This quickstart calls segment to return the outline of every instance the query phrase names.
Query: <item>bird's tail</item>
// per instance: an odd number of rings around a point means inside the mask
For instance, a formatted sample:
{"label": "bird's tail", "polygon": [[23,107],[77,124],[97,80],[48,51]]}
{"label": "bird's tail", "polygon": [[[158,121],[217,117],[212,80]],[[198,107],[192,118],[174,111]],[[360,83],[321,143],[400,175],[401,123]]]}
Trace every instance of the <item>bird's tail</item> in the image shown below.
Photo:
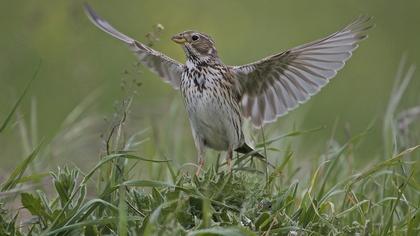
{"label": "bird's tail", "polygon": [[256,150],[251,147],[246,143],[243,144],[243,145],[236,149],[235,150],[235,151],[243,154],[247,154],[251,152],[253,152],[255,153],[251,155],[257,157],[265,159],[267,158],[263,155],[257,152],[256,151]]}

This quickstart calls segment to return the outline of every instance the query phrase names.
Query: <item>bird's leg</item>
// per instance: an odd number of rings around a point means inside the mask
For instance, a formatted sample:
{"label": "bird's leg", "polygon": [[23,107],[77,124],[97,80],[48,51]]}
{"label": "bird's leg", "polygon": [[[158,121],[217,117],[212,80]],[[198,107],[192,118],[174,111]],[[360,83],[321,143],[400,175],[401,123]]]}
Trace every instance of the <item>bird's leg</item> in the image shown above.
{"label": "bird's leg", "polygon": [[205,162],[203,157],[199,157],[198,160],[198,167],[195,173],[196,176],[199,176],[202,168],[203,168]]}
{"label": "bird's leg", "polygon": [[205,161],[205,151],[204,144],[202,147],[201,145],[199,149],[198,147],[198,167],[195,174],[197,175],[195,176],[199,176],[200,172],[204,165]]}
{"label": "bird's leg", "polygon": [[203,140],[198,136],[194,130],[193,131],[193,135],[194,141],[198,154],[198,167],[195,173],[196,176],[199,176],[200,173],[202,168],[203,168],[205,161],[205,146]]}
{"label": "bird's leg", "polygon": [[229,173],[233,172],[232,171],[232,160],[233,152],[231,147],[229,147],[227,151],[227,155],[226,157],[228,168]]}

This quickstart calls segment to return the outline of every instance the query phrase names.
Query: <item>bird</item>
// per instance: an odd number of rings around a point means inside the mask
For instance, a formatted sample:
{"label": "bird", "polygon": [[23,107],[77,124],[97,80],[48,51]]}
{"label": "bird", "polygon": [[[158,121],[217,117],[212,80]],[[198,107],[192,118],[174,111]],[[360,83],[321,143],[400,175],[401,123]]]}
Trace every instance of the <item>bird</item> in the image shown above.
{"label": "bird", "polygon": [[243,130],[243,124],[245,120],[250,120],[254,127],[260,128],[265,124],[275,121],[308,100],[330,81],[345,64],[357,47],[359,42],[367,37],[367,31],[373,27],[372,17],[361,15],[350,23],[339,30],[323,38],[269,56],[251,63],[237,66],[225,65],[220,58],[213,39],[207,34],[192,30],[185,31],[174,35],[171,40],[181,46],[185,53],[187,61],[183,64],[120,32],[99,16],[90,5],[84,4],[85,11],[91,22],[103,31],[125,43],[137,57],[141,64],[152,71],[175,89],[180,90],[188,116],[197,153],[198,165],[195,175],[199,175],[204,165],[206,149],[210,148],[219,151],[227,151],[226,158],[230,171],[233,152],[246,153],[252,152],[257,155],[262,156],[246,143]]}

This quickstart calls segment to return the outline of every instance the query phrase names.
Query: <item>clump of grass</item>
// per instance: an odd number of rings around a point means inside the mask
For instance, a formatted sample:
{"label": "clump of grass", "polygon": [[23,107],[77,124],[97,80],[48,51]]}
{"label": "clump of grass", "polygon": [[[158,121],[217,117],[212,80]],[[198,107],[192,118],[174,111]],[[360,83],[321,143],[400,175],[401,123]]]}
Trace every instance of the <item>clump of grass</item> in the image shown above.
{"label": "clump of grass", "polygon": [[[124,100],[113,120],[108,135],[104,135],[105,143],[104,152],[96,165],[86,173],[75,167],[58,168],[49,173],[51,190],[47,191],[36,185],[44,175],[37,173],[28,174],[28,167],[39,154],[42,145],[38,146],[11,174],[1,186],[0,199],[0,235],[344,235],[416,235],[420,233],[420,192],[418,162],[419,153],[414,151],[420,147],[409,135],[402,138],[395,130],[401,119],[394,117],[401,95],[391,100],[384,124],[384,136],[385,148],[382,160],[361,170],[348,172],[348,159],[355,158],[357,145],[369,134],[369,129],[352,137],[343,144],[329,141],[329,148],[313,170],[306,173],[306,178],[296,178],[298,162],[291,147],[281,150],[270,148],[273,143],[295,136],[304,135],[313,131],[293,131],[275,138],[268,138],[256,147],[261,151],[277,151],[281,159],[278,165],[270,167],[267,161],[255,159],[249,155],[237,156],[232,173],[225,171],[225,163],[220,160],[213,166],[209,166],[199,177],[191,174],[182,167],[177,168],[173,160],[148,158],[137,155],[133,150],[142,148],[142,141],[137,133],[126,138],[126,125],[131,99]],[[168,179],[133,178],[136,165],[155,166],[160,173],[168,173]],[[16,196],[20,196],[20,204],[23,210],[11,211],[6,207]],[[397,82],[395,91],[403,91]],[[406,78],[414,76],[410,69]],[[401,86],[407,86],[406,81]]]}
{"label": "clump of grass", "polygon": [[[51,173],[55,193],[49,198],[42,190],[31,193],[21,193],[21,203],[31,214],[33,218],[27,219],[25,232],[35,235],[53,235],[60,234],[95,235],[109,234],[128,235],[202,235],[209,233],[220,235],[252,235],[256,233],[268,235],[277,234],[287,234],[291,232],[325,234],[349,234],[396,233],[400,234],[419,232],[419,221],[415,216],[418,212],[418,183],[413,177],[413,170],[407,177],[398,172],[400,161],[417,147],[413,148],[352,176],[342,176],[338,167],[344,164],[340,160],[347,150],[344,145],[337,156],[320,166],[314,173],[309,186],[301,186],[297,181],[288,186],[281,185],[275,176],[268,185],[263,175],[241,171],[228,173],[211,168],[198,177],[180,172],[173,173],[173,181],[166,182],[144,179],[125,180],[111,171],[110,179],[101,181],[104,188],[87,198],[87,187],[93,179],[96,172],[107,171],[106,167],[110,162],[123,168],[123,176],[130,173],[127,164],[119,165],[129,159],[149,161],[126,153],[116,153],[107,155],[89,172],[84,174],[75,168],[63,168]],[[14,226],[3,228],[11,233],[17,229],[14,215],[11,221],[2,224]],[[380,184],[384,176],[390,176],[384,186]],[[328,176],[320,174],[322,170],[333,174]],[[386,196],[379,199],[382,190]]]}

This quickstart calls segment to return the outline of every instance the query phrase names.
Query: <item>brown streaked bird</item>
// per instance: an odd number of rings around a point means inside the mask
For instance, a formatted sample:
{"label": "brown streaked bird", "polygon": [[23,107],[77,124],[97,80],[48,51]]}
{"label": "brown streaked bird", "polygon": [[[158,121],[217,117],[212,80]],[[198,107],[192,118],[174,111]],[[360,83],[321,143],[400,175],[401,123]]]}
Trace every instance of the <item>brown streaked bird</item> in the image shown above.
{"label": "brown streaked bird", "polygon": [[198,175],[204,163],[206,147],[221,151],[227,151],[227,159],[229,166],[234,150],[244,154],[254,150],[245,143],[242,127],[243,120],[249,118],[255,127],[260,127],[267,123],[274,122],[279,117],[284,115],[306,101],[315,94],[333,78],[351,56],[353,51],[358,47],[357,43],[367,37],[366,31],[372,27],[370,17],[362,16],[340,30],[324,38],[272,55],[260,60],[249,64],[238,66],[225,65],[219,57],[213,39],[206,34],[194,31],[186,31],[173,36],[172,40],[182,46],[187,58],[185,64],[180,63],[157,51],[119,32],[108,23],[97,15],[90,6],[85,5],[86,12],[92,22],[99,28],[114,37],[126,43],[137,56],[141,63],[175,88],[180,89],[188,114],[193,136],[198,153],[199,168],[196,173]]}

